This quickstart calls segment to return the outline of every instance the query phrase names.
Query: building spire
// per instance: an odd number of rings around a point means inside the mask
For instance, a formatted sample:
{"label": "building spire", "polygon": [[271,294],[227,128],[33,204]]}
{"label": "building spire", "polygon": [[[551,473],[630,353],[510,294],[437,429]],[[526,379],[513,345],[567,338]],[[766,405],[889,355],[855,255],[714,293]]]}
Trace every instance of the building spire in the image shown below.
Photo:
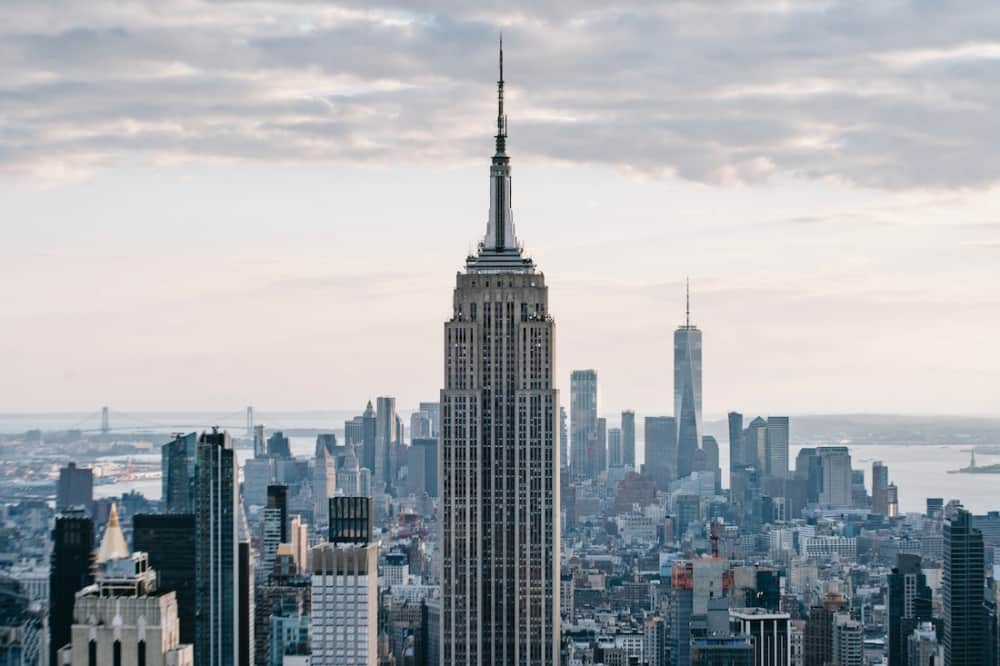
{"label": "building spire", "polygon": [[503,99],[504,91],[503,64],[503,53],[502,34],[501,32],[499,43],[499,68],[498,91],[498,112],[497,121],[496,150],[497,154],[501,155],[505,153],[505,142],[507,135],[506,125],[507,121],[504,111]]}
{"label": "building spire", "polygon": [[690,328],[691,324],[690,319],[690,280],[688,276],[686,279],[686,327]]}

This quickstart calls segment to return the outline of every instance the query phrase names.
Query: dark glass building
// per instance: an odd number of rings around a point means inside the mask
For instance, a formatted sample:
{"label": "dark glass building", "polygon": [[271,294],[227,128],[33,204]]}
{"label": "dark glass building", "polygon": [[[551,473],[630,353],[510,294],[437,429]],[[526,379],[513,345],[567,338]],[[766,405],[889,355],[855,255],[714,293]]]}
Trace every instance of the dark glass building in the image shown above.
{"label": "dark glass building", "polygon": [[61,468],[57,488],[57,499],[56,510],[60,511],[72,507],[83,506],[90,512],[93,501],[93,474],[91,468],[78,468],[74,462],[70,462],[66,467]]}
{"label": "dark glass building", "polygon": [[751,640],[745,636],[730,635],[693,638],[690,644],[691,666],[754,666],[754,652]]}
{"label": "dark glass building", "polygon": [[371,498],[350,496],[330,498],[328,541],[335,544],[356,544],[365,545],[371,540],[372,530]]}
{"label": "dark glass building", "polygon": [[172,440],[161,446],[162,489],[162,501],[167,513],[193,514],[195,503],[195,471],[197,440],[197,434],[193,432],[185,435],[178,435]]}
{"label": "dark glass building", "polygon": [[133,550],[147,552],[150,566],[157,572],[159,590],[174,591],[176,596],[178,619],[180,623],[180,644],[195,644],[195,515],[189,514],[140,514],[133,517]]}
{"label": "dark glass building", "polygon": [[236,459],[229,433],[215,431],[201,434],[197,448],[196,483],[195,613],[196,619],[194,652],[195,662],[201,666],[231,666],[236,663],[239,650],[238,623],[239,588],[238,563],[238,517],[239,503]]}
{"label": "dark glass building", "polygon": [[56,518],[52,541],[53,545],[50,575],[49,600],[49,664],[56,664],[56,654],[59,649],[71,642],[75,593],[94,582],[95,550],[94,522],[82,512],[68,512]]}
{"label": "dark glass building", "polygon": [[944,526],[944,566],[943,585],[945,666],[982,666],[985,656],[987,628],[985,622],[984,594],[985,586],[983,538],[981,532],[972,528],[972,515],[959,507]]}
{"label": "dark glass building", "polygon": [[932,618],[932,599],[931,592],[921,567],[921,557],[915,554],[901,553],[897,555],[897,563],[888,577],[888,666],[908,666],[908,638],[921,622],[929,622]]}

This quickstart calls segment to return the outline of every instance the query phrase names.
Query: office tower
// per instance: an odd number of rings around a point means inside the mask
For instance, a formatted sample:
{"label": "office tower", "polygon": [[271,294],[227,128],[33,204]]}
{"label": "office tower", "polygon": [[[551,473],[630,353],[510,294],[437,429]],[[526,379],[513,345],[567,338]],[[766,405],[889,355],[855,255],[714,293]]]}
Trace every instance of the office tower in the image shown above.
{"label": "office tower", "polygon": [[253,506],[259,507],[266,505],[267,487],[275,482],[275,461],[267,457],[247,459],[243,465],[243,499],[248,507]]}
{"label": "office tower", "polygon": [[597,374],[594,369],[572,371],[571,377],[570,444],[571,467],[574,477],[596,479],[598,436],[597,397]]}
{"label": "office tower", "polygon": [[263,511],[261,547],[260,559],[261,565],[257,573],[262,581],[268,577],[272,571],[279,544],[284,543],[289,543],[289,534],[287,485],[270,485],[267,489],[267,503]]}
{"label": "office tower", "polygon": [[345,446],[356,446],[361,447],[363,444],[363,416],[357,416],[345,422],[344,430],[345,434]]}
{"label": "office tower", "polygon": [[872,465],[872,489],[871,493],[872,501],[872,512],[884,516],[888,516],[888,488],[889,482],[888,471],[888,467],[880,461],[874,461]]}
{"label": "office tower", "polygon": [[33,606],[29,593],[22,581],[7,575],[0,575],[0,663],[4,666],[36,666],[44,662],[47,657],[44,653],[43,634],[44,612]]}
{"label": "office tower", "polygon": [[833,662],[833,625],[835,616],[844,608],[845,600],[843,596],[838,594],[826,594],[822,605],[811,607],[803,641],[803,666],[824,666]]}
{"label": "office tower", "polygon": [[560,468],[566,468],[569,464],[569,439],[567,423],[567,413],[564,406],[560,406],[559,410],[560,436],[560,460],[559,464]]}
{"label": "office tower", "polygon": [[816,452],[819,459],[822,471],[822,483],[819,495],[819,505],[826,507],[833,507],[837,508],[848,507],[852,506],[852,481],[851,458],[848,448],[843,446],[831,446],[829,447],[817,447]]}
{"label": "office tower", "polygon": [[49,646],[49,664],[57,664],[56,652],[71,641],[71,626],[73,622],[73,605],[76,592],[94,582],[94,522],[82,511],[67,511],[56,518],[52,541],[52,549],[49,592],[49,619],[48,624]]}
{"label": "office tower", "polygon": [[108,521],[96,557],[96,564],[101,565],[110,561],[129,557],[130,553],[120,526],[116,504],[112,503]]}
{"label": "office tower", "polygon": [[868,508],[870,504],[865,483],[864,469],[851,469],[851,483],[850,487],[851,497],[850,507],[861,509]]}
{"label": "office tower", "polygon": [[921,622],[931,621],[932,605],[931,591],[926,582],[926,578],[921,568],[921,557],[915,554],[898,553],[896,565],[887,577],[888,589],[887,599],[888,627],[887,645],[888,659],[888,666],[907,666],[908,638]]}
{"label": "office tower", "polygon": [[425,439],[413,439],[409,454],[409,468],[408,472],[411,476],[411,487],[418,496],[425,491],[430,497],[438,497],[438,441],[435,437]]}
{"label": "office tower", "polygon": [[135,551],[147,552],[150,566],[157,571],[159,590],[175,592],[181,644],[193,644],[195,639],[195,552],[196,548],[195,531],[195,518],[193,514],[140,514],[133,517],[133,542]]}
{"label": "office tower", "polygon": [[111,562],[106,573],[91,586],[77,593],[74,603],[71,645],[64,655],[72,666],[89,666],[98,664],[116,666],[140,664],[150,666],[194,666],[192,645],[179,643],[180,633],[176,598],[174,592],[158,590],[155,570],[150,568],[146,553],[138,552],[129,557]]}
{"label": "office tower", "polygon": [[312,655],[310,663],[314,666],[374,666],[377,662],[378,605],[377,594],[377,544],[371,542],[371,498],[335,497],[330,500],[330,541],[311,548],[312,570]]}
{"label": "office tower", "polygon": [[70,462],[67,466],[60,469],[57,490],[56,510],[58,511],[72,507],[81,506],[85,507],[89,512],[93,502],[93,472],[91,468],[78,468],[75,462]]}
{"label": "office tower", "polygon": [[597,444],[595,460],[595,464],[593,470],[595,479],[603,472],[607,470],[607,419],[603,417],[597,418]]}
{"label": "office tower", "polygon": [[692,620],[707,615],[713,602],[729,603],[722,599],[728,596],[732,586],[732,577],[728,572],[728,561],[720,558],[704,558],[700,559],[675,562],[671,567],[670,642],[670,666],[691,666],[691,652]]}
{"label": "office tower", "polygon": [[754,647],[750,639],[744,636],[719,634],[692,638],[690,645],[691,662],[692,666],[755,666],[754,655]]}
{"label": "office tower", "polygon": [[762,474],[766,474],[767,458],[767,422],[758,416],[749,423],[743,435],[743,446],[742,459],[745,465],[751,465],[757,468]]}
{"label": "office tower", "polygon": [[264,425],[260,424],[253,427],[253,440],[254,458],[262,458],[267,456],[265,433]]}
{"label": "office tower", "polygon": [[357,417],[360,421],[361,432],[360,465],[370,471],[374,474],[375,470],[376,441],[377,433],[377,418],[376,413],[371,401],[369,400],[362,415]]}
{"label": "office tower", "polygon": [[647,666],[668,666],[667,649],[667,625],[665,617],[656,615],[644,621],[643,654]]}
{"label": "office tower", "polygon": [[[196,476],[195,615],[195,661],[200,666],[236,666],[239,656],[240,637],[238,631],[239,605],[238,536],[239,502],[236,458],[229,433],[214,430],[200,435],[197,450]],[[267,448],[271,454],[273,435]]]}
{"label": "office tower", "polygon": [[287,460],[292,458],[289,440],[281,431],[275,431],[267,440],[267,456],[273,459],[282,460]]}
{"label": "office tower", "polygon": [[729,612],[731,633],[748,637],[752,640],[754,656],[751,662],[757,666],[790,666],[791,661],[790,628],[790,614],[777,612],[757,607],[752,608],[732,608]]}
{"label": "office tower", "polygon": [[719,446],[715,437],[707,435],[702,437],[701,453],[702,463],[702,471],[709,472],[713,474],[716,493],[721,492],[721,472],[719,460]]}
{"label": "office tower", "polygon": [[848,612],[840,612],[833,617],[832,640],[832,654],[833,662],[839,666],[864,666],[864,635],[863,626],[860,622],[853,620]]}
{"label": "office tower", "polygon": [[255,642],[254,637],[255,591],[253,557],[249,534],[241,511],[240,519],[243,523],[237,545],[238,585],[237,625],[238,639],[238,653],[237,662],[238,666],[252,666]]}
{"label": "office tower", "polygon": [[307,555],[309,542],[308,535],[308,523],[304,522],[300,515],[293,515],[290,520],[289,535],[289,541],[292,547],[292,554],[299,572],[308,572],[307,561]]}
{"label": "office tower", "polygon": [[806,485],[806,502],[812,504],[818,504],[823,481],[822,462],[815,448],[801,448],[796,456],[795,475],[796,480],[804,481]]}
{"label": "office tower", "polygon": [[324,448],[319,450],[314,460],[313,473],[312,493],[314,505],[313,510],[313,523],[319,528],[326,525],[328,514],[328,500],[335,495],[336,487],[336,474],[334,457]]}
{"label": "office tower", "polygon": [[943,498],[937,497],[928,497],[926,500],[926,515],[929,517],[937,517],[943,515],[944,502]]}
{"label": "office tower", "polygon": [[635,446],[636,442],[635,433],[635,412],[631,410],[624,410],[621,416],[622,458],[622,464],[633,469],[637,469],[636,465]]}
{"label": "office tower", "polygon": [[431,428],[428,438],[438,438],[440,435],[440,404],[437,402],[419,402],[419,411],[427,414],[430,420]]}
{"label": "office tower", "polygon": [[731,475],[733,471],[744,464],[743,457],[743,414],[736,412],[729,412],[727,416],[728,422],[728,432],[729,470]]}
{"label": "office tower", "polygon": [[193,513],[195,500],[194,493],[195,464],[197,441],[197,434],[193,432],[185,435],[176,435],[174,439],[162,445],[161,452],[162,491],[161,496],[165,511],[169,513]]}
{"label": "office tower", "polygon": [[899,516],[898,493],[898,488],[894,483],[890,483],[887,487],[886,491],[887,499],[887,511],[888,509],[887,518],[895,518]]}
{"label": "office tower", "polygon": [[338,444],[337,438],[335,433],[318,433],[316,440],[316,446],[314,454],[314,458],[319,456],[324,449],[334,460],[342,452]]}
{"label": "office tower", "polygon": [[766,450],[767,454],[766,467],[766,475],[775,478],[787,478],[789,474],[789,441],[790,437],[789,424],[789,417],[783,417],[769,416],[766,423]]}
{"label": "office tower", "polygon": [[362,468],[360,467],[356,452],[356,448],[354,444],[346,444],[346,451],[341,464],[338,468],[336,474],[336,486],[344,496],[355,496],[361,494],[360,487],[360,472]]}
{"label": "office tower", "polygon": [[677,420],[677,458],[676,477],[682,478],[692,474],[695,452],[699,449],[703,431],[702,416],[702,333],[690,320],[690,295],[688,289],[685,324],[677,328],[674,334],[674,416]]}
{"label": "office tower", "polygon": [[271,666],[285,664],[284,656],[300,656],[309,654],[310,613],[311,605],[311,577],[298,571],[290,543],[282,543],[277,551],[273,570],[264,577],[264,584],[255,588],[254,628],[254,659],[256,666]]}
{"label": "office tower", "polygon": [[619,428],[612,428],[607,431],[608,449],[608,467],[620,467],[623,463],[622,438],[622,430]]}
{"label": "office tower", "polygon": [[425,439],[431,437],[431,422],[430,417],[427,413],[420,411],[416,411],[411,414],[410,425],[410,436],[411,440],[415,438],[421,438]]}
{"label": "office tower", "polygon": [[971,514],[959,506],[944,524],[944,572],[943,576],[944,644],[945,666],[981,666],[984,658],[984,637],[987,633],[984,604],[984,593],[985,585],[983,537],[981,532],[973,528]]}
{"label": "office tower", "polygon": [[392,467],[392,447],[397,441],[398,435],[397,426],[396,403],[394,397],[381,396],[376,399],[377,408],[375,413],[376,417],[376,424],[373,478],[375,485],[376,491],[389,490],[393,485],[395,471]]}
{"label": "office tower", "polygon": [[677,438],[676,418],[670,417],[659,417],[647,416],[645,420],[645,456],[644,471],[655,480],[657,490],[667,491],[670,483],[676,478]]}
{"label": "office tower", "polygon": [[[560,655],[560,579],[558,429],[559,394],[554,385],[555,365],[554,323],[548,311],[548,292],[543,276],[515,240],[510,202],[510,168],[505,143],[501,74],[496,152],[490,169],[491,203],[487,232],[475,256],[468,257],[465,271],[457,275],[452,318],[445,325],[445,386],[441,393],[442,422],[442,499],[441,542],[443,546],[441,661],[442,665],[558,664]],[[577,406],[577,395],[573,397],[574,432],[579,415],[596,430],[596,373],[590,372],[590,387],[578,386],[583,401],[593,399],[594,408]]]}

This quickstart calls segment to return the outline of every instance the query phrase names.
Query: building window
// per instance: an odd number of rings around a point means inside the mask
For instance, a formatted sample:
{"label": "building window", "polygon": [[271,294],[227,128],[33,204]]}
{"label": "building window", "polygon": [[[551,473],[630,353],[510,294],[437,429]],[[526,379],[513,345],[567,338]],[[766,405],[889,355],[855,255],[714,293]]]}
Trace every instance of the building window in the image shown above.
{"label": "building window", "polygon": [[97,666],[97,644],[96,640],[90,640],[88,648],[88,666]]}
{"label": "building window", "polygon": [[122,666],[121,648],[121,644],[120,640],[116,640],[113,645],[113,666]]}
{"label": "building window", "polygon": [[137,666],[146,666],[146,643],[143,639],[137,642]]}

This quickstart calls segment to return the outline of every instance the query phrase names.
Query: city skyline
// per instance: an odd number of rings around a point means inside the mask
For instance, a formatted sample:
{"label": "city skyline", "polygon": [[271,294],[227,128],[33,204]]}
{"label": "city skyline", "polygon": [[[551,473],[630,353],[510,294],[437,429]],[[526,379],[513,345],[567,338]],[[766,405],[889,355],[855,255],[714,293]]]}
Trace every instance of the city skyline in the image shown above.
{"label": "city skyline", "polygon": [[[814,9],[793,2],[774,9],[736,4],[718,13],[683,3],[669,9],[623,8],[617,20],[587,5],[570,14],[542,5],[487,19],[476,6],[446,7],[430,2],[410,11],[390,4],[372,12],[275,6],[273,15],[206,5],[162,21],[139,6],[120,14],[96,2],[70,12],[43,5],[4,4],[0,24],[12,53],[0,58],[7,104],[0,136],[0,216],[8,223],[0,259],[13,279],[1,281],[9,372],[0,381],[0,402],[10,411],[84,410],[99,400],[126,409],[267,404],[274,409],[340,407],[390,390],[406,406],[432,395],[441,381],[436,349],[449,270],[474,242],[483,215],[474,159],[485,147],[489,71],[497,31],[507,34],[509,64],[519,75],[507,92],[523,111],[516,126],[525,143],[517,205],[534,230],[528,250],[559,279],[552,287],[561,325],[560,386],[577,367],[598,369],[608,412],[667,413],[670,366],[656,355],[683,316],[683,280],[692,277],[692,310],[714,354],[704,368],[704,414],[854,412],[987,414],[1000,369],[987,332],[1000,325],[993,280],[996,247],[995,164],[978,156],[989,103],[974,71],[992,58],[992,14],[904,4],[894,14],[833,3],[820,22]],[[183,92],[224,89],[234,107],[211,113]],[[343,44],[369,49],[380,40],[405,57],[347,58]],[[233,28],[248,38],[228,53],[206,45]],[[224,378],[172,392],[191,372]],[[29,110],[49,105],[78,111],[34,116]],[[916,29],[930,20],[943,28],[933,38]],[[671,49],[660,49],[655,34],[670,35]],[[933,353],[943,338],[950,341],[948,354]],[[402,317],[411,324],[404,337],[395,325]]]}

